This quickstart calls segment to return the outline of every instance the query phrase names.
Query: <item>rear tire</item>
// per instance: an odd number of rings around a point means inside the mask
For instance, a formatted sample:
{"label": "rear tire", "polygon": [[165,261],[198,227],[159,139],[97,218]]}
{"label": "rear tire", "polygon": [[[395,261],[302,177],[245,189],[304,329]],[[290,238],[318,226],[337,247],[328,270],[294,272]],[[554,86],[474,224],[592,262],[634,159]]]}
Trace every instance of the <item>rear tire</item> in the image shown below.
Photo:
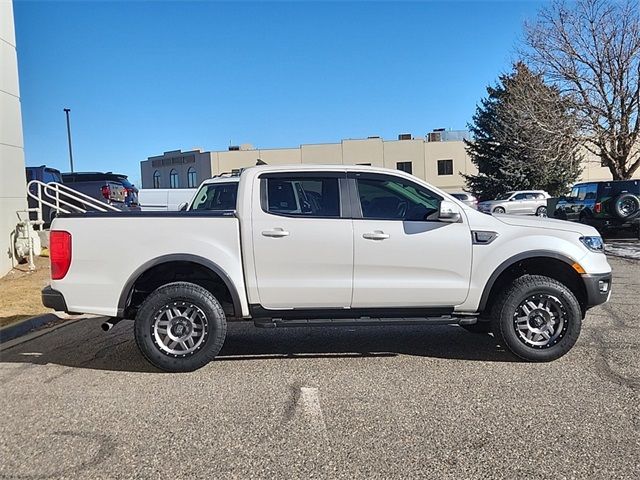
{"label": "rear tire", "polygon": [[219,302],[209,291],[198,285],[186,282],[175,282],[160,287],[150,294],[140,307],[135,319],[134,332],[137,345],[144,357],[153,365],[162,370],[170,372],[188,372],[198,369],[210,362],[220,351],[224,342],[227,327],[225,314]]}
{"label": "rear tire", "polygon": [[547,216],[547,207],[543,206],[539,206],[534,214],[538,217],[542,217],[546,218]]}
{"label": "rear tire", "polygon": [[520,359],[535,362],[547,362],[560,358],[568,352],[576,342],[580,334],[582,318],[582,310],[574,294],[565,285],[554,279],[538,275],[526,275],[516,279],[495,303],[492,312],[494,337]]}

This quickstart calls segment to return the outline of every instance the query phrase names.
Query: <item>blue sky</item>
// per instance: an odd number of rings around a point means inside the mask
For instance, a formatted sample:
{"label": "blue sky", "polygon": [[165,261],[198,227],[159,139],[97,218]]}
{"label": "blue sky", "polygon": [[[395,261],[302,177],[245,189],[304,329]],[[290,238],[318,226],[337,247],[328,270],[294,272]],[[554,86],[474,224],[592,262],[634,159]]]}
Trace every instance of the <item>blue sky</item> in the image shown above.
{"label": "blue sky", "polygon": [[379,135],[390,140],[405,131],[420,136],[434,128],[464,129],[487,86],[511,66],[525,19],[535,18],[540,2],[412,2],[408,3],[248,2],[41,2],[18,0],[14,3],[27,166],[45,164],[67,171],[69,166],[63,107],[71,107],[75,170],[123,171],[139,184],[139,161],[167,150],[200,147],[209,150],[226,149],[229,144],[250,143],[262,149]]}

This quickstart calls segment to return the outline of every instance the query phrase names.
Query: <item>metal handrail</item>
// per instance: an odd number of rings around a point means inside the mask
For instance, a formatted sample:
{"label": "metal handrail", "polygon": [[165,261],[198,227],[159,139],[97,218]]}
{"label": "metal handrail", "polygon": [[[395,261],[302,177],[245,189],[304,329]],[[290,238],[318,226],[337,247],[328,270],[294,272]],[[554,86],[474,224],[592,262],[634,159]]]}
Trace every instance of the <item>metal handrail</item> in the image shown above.
{"label": "metal handrail", "polygon": [[[96,210],[101,212],[114,211],[119,212],[120,210],[115,207],[62,184],[54,182],[49,183],[45,183],[38,180],[32,180],[27,185],[27,195],[38,202],[37,210],[38,222],[40,226],[44,223],[42,216],[42,206],[45,205],[56,210],[57,212],[66,213],[78,212],[85,213],[89,210]],[[36,194],[31,192],[31,186],[36,187]],[[48,197],[50,201],[45,198],[43,197]]]}

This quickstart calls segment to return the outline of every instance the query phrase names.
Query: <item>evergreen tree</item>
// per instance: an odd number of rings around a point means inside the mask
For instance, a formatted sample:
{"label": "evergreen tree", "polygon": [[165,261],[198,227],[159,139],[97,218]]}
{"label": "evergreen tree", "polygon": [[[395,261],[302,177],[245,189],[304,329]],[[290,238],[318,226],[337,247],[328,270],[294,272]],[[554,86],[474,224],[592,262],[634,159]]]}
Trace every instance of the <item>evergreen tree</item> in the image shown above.
{"label": "evergreen tree", "polygon": [[517,62],[510,74],[500,76],[498,84],[487,88],[488,96],[480,102],[469,128],[475,139],[466,142],[467,150],[478,170],[477,175],[465,175],[468,189],[482,200],[493,199],[498,195],[512,190],[543,189],[554,195],[563,194],[578,177],[581,171],[581,157],[579,144],[576,138],[576,121],[556,88],[546,85],[541,76],[534,74],[523,62]]}

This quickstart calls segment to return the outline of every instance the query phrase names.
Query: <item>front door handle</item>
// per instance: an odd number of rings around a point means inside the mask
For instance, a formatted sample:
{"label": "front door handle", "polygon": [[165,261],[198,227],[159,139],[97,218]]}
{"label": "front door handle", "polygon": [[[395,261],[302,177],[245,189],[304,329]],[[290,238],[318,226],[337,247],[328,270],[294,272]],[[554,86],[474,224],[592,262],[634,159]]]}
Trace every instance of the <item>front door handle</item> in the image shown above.
{"label": "front door handle", "polygon": [[390,235],[383,232],[384,231],[377,230],[376,231],[369,233],[365,233],[363,234],[363,238],[373,240],[382,240],[390,238]]}
{"label": "front door handle", "polygon": [[271,230],[262,231],[262,235],[266,237],[277,238],[279,238],[289,236],[290,233],[282,228],[278,227]]}

